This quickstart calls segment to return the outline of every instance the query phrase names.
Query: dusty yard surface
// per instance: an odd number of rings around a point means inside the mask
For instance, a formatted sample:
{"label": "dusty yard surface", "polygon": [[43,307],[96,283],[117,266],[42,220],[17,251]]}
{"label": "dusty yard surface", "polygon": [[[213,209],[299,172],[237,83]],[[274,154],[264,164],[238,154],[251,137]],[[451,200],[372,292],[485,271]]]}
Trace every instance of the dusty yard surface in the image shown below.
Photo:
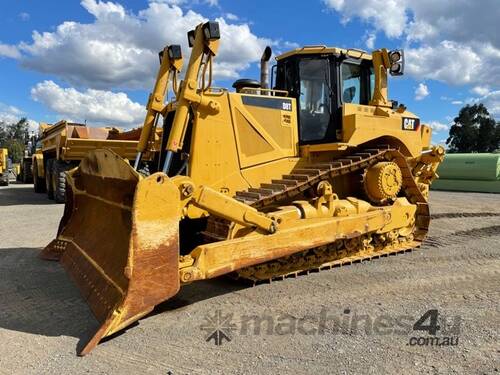
{"label": "dusty yard surface", "polygon": [[[0,191],[0,373],[13,374],[72,373],[112,374],[139,373],[163,374],[220,373],[339,374],[472,373],[495,373],[499,371],[500,231],[500,195],[461,193],[431,192],[431,207],[434,218],[427,243],[418,251],[250,288],[227,278],[198,283],[184,288],[176,298],[161,305],[157,310],[124,333],[102,343],[87,357],[77,357],[76,351],[97,328],[97,323],[77,290],[58,263],[39,260],[36,254],[54,237],[63,208],[34,193],[29,185],[12,185]],[[439,326],[434,335],[424,330],[414,330],[412,325],[431,309],[421,328]],[[230,341],[218,334],[208,341],[214,322],[221,325],[219,332],[225,333]],[[221,345],[215,345],[217,337],[222,338]],[[437,322],[431,322],[433,316],[438,316]]]}

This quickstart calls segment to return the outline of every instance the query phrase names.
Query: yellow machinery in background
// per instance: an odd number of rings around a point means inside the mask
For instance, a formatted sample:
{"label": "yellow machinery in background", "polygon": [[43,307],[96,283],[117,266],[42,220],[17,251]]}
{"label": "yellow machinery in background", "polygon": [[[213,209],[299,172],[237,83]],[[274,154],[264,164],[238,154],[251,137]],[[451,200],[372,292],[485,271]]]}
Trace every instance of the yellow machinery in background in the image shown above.
{"label": "yellow machinery in background", "polygon": [[[35,192],[45,192],[45,187],[43,165],[43,157],[39,140],[42,135],[44,130],[50,127],[51,125],[40,121],[37,135],[33,132],[32,134],[26,133],[24,153],[22,160],[20,162],[20,171],[16,178],[23,183],[35,183]],[[38,181],[33,181],[33,163],[34,161],[38,162]],[[36,157],[35,154],[39,154]]]}
{"label": "yellow machinery in background", "polygon": [[[212,86],[212,65],[219,46],[219,28],[216,22],[206,22],[187,34],[192,51],[183,81],[178,85],[176,77],[182,66],[180,46],[167,46],[161,54],[161,64],[154,90],[150,96],[134,167],[110,149],[90,151],[78,167],[68,173],[69,195],[57,237],[42,252],[41,257],[60,261],[80,288],[101,326],[79,354],[86,354],[103,338],[124,328],[153,310],[154,306],[172,297],[186,284],[227,274],[256,282],[272,280],[378,257],[418,247],[426,235],[429,223],[428,190],[445,150],[430,145],[431,129],[405,107],[388,99],[388,74],[401,75],[403,70],[403,51],[377,50],[370,54],[361,51],[315,46],[299,48],[277,57],[275,82],[270,90],[268,81],[270,49],[266,48],[262,60],[261,82],[245,79],[234,82],[235,92]],[[162,117],[163,135],[159,170],[149,175],[138,173],[137,168]],[[165,104],[164,99],[169,81],[177,98]]]}
{"label": "yellow machinery in background", "polygon": [[8,157],[8,149],[6,148],[0,148],[0,186],[8,186],[9,184],[10,165],[10,161]]}
{"label": "yellow machinery in background", "polygon": [[[126,160],[134,160],[140,134],[140,128],[125,132],[113,127],[94,127],[83,124],[69,122],[62,120],[53,125],[40,123],[39,137],[33,140],[36,144],[32,146],[31,161],[32,176],[35,192],[46,192],[49,198],[54,200],[58,203],[63,203],[65,199],[66,184],[65,173],[79,164],[89,151],[100,148],[106,148],[112,150]],[[154,147],[154,142],[159,143],[159,135],[155,134],[152,140],[153,144],[148,145],[150,149],[143,160],[151,160],[158,146]]]}

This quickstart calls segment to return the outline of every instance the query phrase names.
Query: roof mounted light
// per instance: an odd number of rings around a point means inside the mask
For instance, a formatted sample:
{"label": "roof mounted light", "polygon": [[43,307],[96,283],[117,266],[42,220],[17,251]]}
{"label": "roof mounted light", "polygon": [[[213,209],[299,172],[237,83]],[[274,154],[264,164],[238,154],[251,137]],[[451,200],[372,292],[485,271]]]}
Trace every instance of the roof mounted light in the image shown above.
{"label": "roof mounted light", "polygon": [[391,64],[389,70],[391,75],[394,76],[399,76],[403,75],[404,71],[404,54],[403,50],[393,50],[388,53],[389,57],[390,63]]}
{"label": "roof mounted light", "polygon": [[179,45],[170,45],[168,48],[168,55],[171,61],[172,60],[177,60],[182,58],[181,46]]}
{"label": "roof mounted light", "polygon": [[396,50],[390,53],[390,59],[392,63],[398,62],[401,58],[401,54],[400,51]]}
{"label": "roof mounted light", "polygon": [[194,44],[195,40],[195,30],[190,30],[187,34],[188,40],[188,44],[190,48],[192,48]]}
{"label": "roof mounted light", "polygon": [[211,41],[220,39],[220,31],[218,22],[214,22],[210,21],[205,23],[202,27],[205,39]]}

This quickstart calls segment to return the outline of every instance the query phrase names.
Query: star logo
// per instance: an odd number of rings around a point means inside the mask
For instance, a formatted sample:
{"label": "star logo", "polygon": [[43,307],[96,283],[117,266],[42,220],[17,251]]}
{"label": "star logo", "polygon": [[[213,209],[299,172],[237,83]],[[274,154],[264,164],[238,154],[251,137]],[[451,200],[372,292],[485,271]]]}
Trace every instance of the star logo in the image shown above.
{"label": "star logo", "polygon": [[213,341],[216,346],[221,346],[224,340],[230,342],[232,339],[231,335],[232,331],[236,330],[236,324],[232,323],[233,314],[232,313],[224,315],[221,310],[217,310],[212,314],[207,314],[204,319],[204,323],[199,328],[206,333],[206,342]]}

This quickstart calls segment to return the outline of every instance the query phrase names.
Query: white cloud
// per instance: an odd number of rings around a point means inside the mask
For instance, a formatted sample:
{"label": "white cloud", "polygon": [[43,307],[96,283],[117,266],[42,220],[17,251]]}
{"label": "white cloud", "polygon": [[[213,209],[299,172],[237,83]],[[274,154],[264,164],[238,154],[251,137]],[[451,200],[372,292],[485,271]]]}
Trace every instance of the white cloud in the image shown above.
{"label": "white cloud", "polygon": [[81,4],[89,13],[93,15],[98,19],[107,19],[111,21],[114,19],[124,19],[126,15],[125,9],[122,5],[118,3],[108,2],[97,0],[82,0]]}
{"label": "white cloud", "polygon": [[447,40],[453,40],[459,42],[468,42],[472,40],[490,43],[498,48],[500,44],[500,36],[497,31],[497,24],[500,11],[497,0],[483,0],[479,1],[463,0],[416,0],[323,0],[328,7],[340,13],[346,22],[356,17],[373,25],[378,30],[382,30],[388,37],[399,37],[403,36],[412,41]]}
{"label": "white cloud", "polygon": [[240,18],[236,15],[231,13],[226,13],[225,18],[226,18],[231,21],[236,21]]}
{"label": "white cloud", "polygon": [[465,0],[441,0],[437,2],[433,0],[422,0],[418,1],[404,0],[399,0],[400,5],[406,8],[413,16],[413,20],[409,22],[410,29],[408,33],[408,38],[415,40],[421,40],[428,41],[432,39],[437,40],[451,40],[461,43],[468,43],[473,40],[480,43],[489,43],[500,48],[500,37],[497,31],[497,24],[500,13],[497,0],[483,0],[479,1]]}
{"label": "white cloud", "polygon": [[72,88],[63,88],[52,81],[43,81],[32,88],[31,95],[34,100],[42,103],[50,109],[63,117],[70,118],[75,121],[83,122],[86,120],[92,125],[97,125],[104,124],[111,125],[115,124],[128,127],[137,126],[141,124],[145,114],[145,107],[138,103],[131,101],[125,93],[121,92],[116,93],[108,91],[89,89],[82,92]]}
{"label": "white cloud", "polygon": [[[440,98],[443,100],[450,101],[454,105],[471,105],[481,103],[483,103],[489,112],[497,121],[500,120],[500,90],[492,90],[487,86],[476,86],[471,89],[471,92],[479,96],[474,97],[470,97],[463,100],[454,99],[446,97]],[[447,116],[446,119],[451,122],[454,118],[450,116]]]}
{"label": "white cloud", "polygon": [[18,14],[19,18],[23,21],[29,21],[30,17],[30,14],[25,12],[22,12]]}
{"label": "white cloud", "polygon": [[419,47],[406,49],[407,72],[418,78],[439,80],[449,84],[456,85],[472,84],[473,85],[485,85],[491,82],[500,82],[500,49],[497,49],[488,44],[480,45],[469,45],[447,40],[434,44],[426,44]]}
{"label": "white cloud", "polygon": [[472,88],[471,92],[477,95],[483,96],[487,95],[490,91],[489,87],[485,86],[476,86]]}
{"label": "white cloud", "polygon": [[7,123],[9,124],[18,122],[22,113],[17,107],[11,106],[5,105],[7,104],[0,103],[0,122]]}
{"label": "white cloud", "polygon": [[399,38],[406,47],[407,72],[419,79],[433,79],[443,81],[449,84],[459,84],[485,85],[495,82],[497,86],[500,81],[500,34],[497,27],[500,16],[500,7],[497,0],[483,0],[479,1],[465,0],[350,0],[323,0],[328,7],[340,13],[345,22],[357,17],[391,38]]}
{"label": "white cloud", "polygon": [[[25,112],[16,107],[11,105],[7,105],[3,103],[0,103],[0,123],[9,124],[17,123],[23,117],[27,117]],[[34,131],[38,129],[38,123],[33,120],[28,118],[27,120],[29,125],[29,130]]]}
{"label": "white cloud", "polygon": [[429,79],[433,79],[456,85],[471,84],[489,80],[487,76],[491,71],[488,60],[484,60],[484,56],[475,51],[471,47],[448,41],[443,41],[438,44],[430,46],[428,45],[416,48],[410,48],[405,51],[407,72],[417,77],[423,77]]}
{"label": "white cloud", "polygon": [[497,91],[492,91],[487,93],[479,98],[475,98],[471,100],[472,104],[479,103],[483,103],[490,113],[495,119],[500,120],[500,90],[495,90]]}
{"label": "white cloud", "polygon": [[191,5],[193,5],[197,3],[204,3],[210,6],[218,6],[218,0],[189,0],[191,1],[185,0],[149,0],[152,1],[159,2],[168,4],[173,5],[183,5],[188,3]]}
{"label": "white cloud", "polygon": [[365,37],[365,44],[368,49],[373,50],[374,48],[375,43],[376,39],[376,33],[368,33]]}
{"label": "white cloud", "polygon": [[430,94],[429,90],[426,84],[424,83],[419,83],[415,91],[415,100],[420,101],[418,100],[422,100]]}
{"label": "white cloud", "polygon": [[[23,66],[45,73],[54,75],[72,85],[102,89],[131,88],[150,89],[158,67],[158,52],[167,44],[180,44],[186,61],[190,51],[187,45],[186,33],[198,24],[207,20],[204,16],[191,10],[185,11],[171,2],[150,1],[146,8],[134,13],[125,9],[122,5],[112,2],[102,2],[94,0],[84,0],[80,3],[95,19],[90,23],[82,23],[67,21],[59,25],[51,32],[33,32],[32,41],[28,43],[20,43],[18,48],[22,53],[21,62]],[[219,52],[214,65],[215,79],[235,78],[252,63],[258,61],[265,46],[276,43],[268,39],[259,37],[252,33],[248,24],[232,24],[224,18],[219,18],[221,37]],[[9,51],[13,58],[16,50]]]}
{"label": "white cloud", "polygon": [[330,8],[340,13],[343,17],[343,22],[349,22],[353,17],[358,17],[374,26],[377,30],[381,30],[390,37],[400,37],[404,30],[407,20],[406,8],[400,4],[398,0],[324,0],[324,3]]}
{"label": "white cloud", "polygon": [[432,129],[433,130],[437,132],[446,131],[450,130],[449,129],[449,125],[444,124],[438,121],[431,121],[427,123]]}
{"label": "white cloud", "polygon": [[0,43],[0,57],[6,57],[18,59],[21,56],[19,51],[17,47],[16,46]]}

